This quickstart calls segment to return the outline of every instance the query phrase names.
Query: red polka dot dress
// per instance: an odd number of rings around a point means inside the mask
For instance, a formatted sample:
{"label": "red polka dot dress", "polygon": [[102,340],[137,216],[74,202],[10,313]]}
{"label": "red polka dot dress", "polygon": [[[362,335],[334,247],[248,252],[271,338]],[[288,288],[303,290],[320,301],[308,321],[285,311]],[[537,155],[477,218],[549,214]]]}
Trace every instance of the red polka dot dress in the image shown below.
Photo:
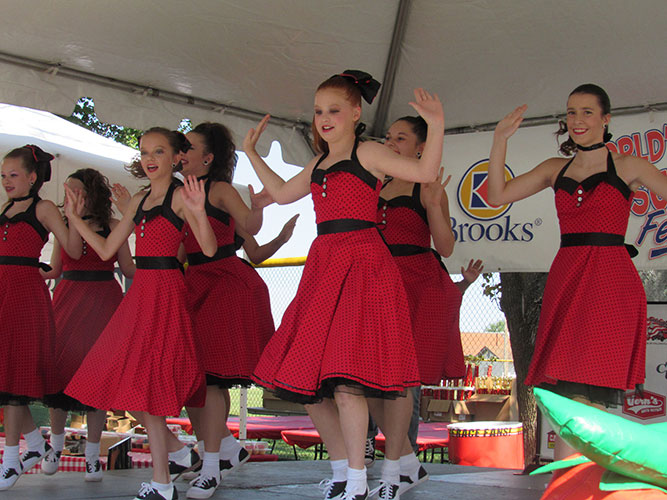
{"label": "red polka dot dress", "polygon": [[250,379],[262,352],[275,330],[270,305],[268,288],[254,268],[236,256],[235,223],[229,214],[210,204],[207,197],[212,183],[208,179],[205,186],[207,194],[206,211],[217,240],[218,250],[215,256],[210,258],[204,256],[198,243],[187,226],[184,243],[188,258],[188,267],[186,273],[187,298],[193,321],[195,338],[206,374],[208,384],[229,387],[240,385],[248,386],[252,383]]}
{"label": "red polka dot dress", "polygon": [[380,198],[378,209],[379,227],[399,268],[408,297],[421,383],[427,385],[437,384],[443,379],[465,377],[465,365],[459,327],[459,318],[462,294],[450,277],[438,254],[431,247],[431,238],[426,211],[420,202],[420,184],[415,183],[412,194],[387,200]]}
{"label": "red polka dot dress", "polygon": [[623,243],[632,201],[632,192],[617,175],[612,158],[609,152],[607,171],[596,174],[579,183],[565,175],[569,162],[561,171],[555,183],[555,202],[561,230],[561,245],[550,270],[544,294],[535,350],[525,383],[529,385],[572,383],[621,390],[630,389],[644,381],[646,340],[646,299],[642,283]]}
{"label": "red polka dot dress", "polygon": [[185,293],[185,280],[176,256],[184,235],[184,222],[170,209],[175,184],[171,184],[162,204],[144,212],[143,205],[148,194],[143,199],[135,216],[136,252],[137,268],[132,285],[106,327],[67,387],[66,393],[85,404],[97,408],[147,412],[153,415],[179,415],[184,403],[201,406],[205,397],[204,375],[194,343],[191,319],[187,309]]}
{"label": "red polka dot dress", "polygon": [[[106,326],[123,298],[121,287],[114,277],[114,268],[115,258],[104,262],[84,239],[81,259],[74,260],[62,249],[63,277],[55,288],[53,295],[53,304],[56,327],[56,347],[55,362],[58,378],[63,389],[67,385]],[[79,403],[62,393],[45,401],[51,406],[69,410],[84,410]],[[97,233],[106,238],[110,231],[108,227]]]}
{"label": "red polka dot dress", "polygon": [[355,144],[350,160],[341,161],[324,170],[315,167],[312,175],[311,190],[319,233],[311,246],[295,298],[286,311],[280,326],[264,351],[253,378],[259,383],[278,392],[281,397],[307,403],[332,396],[335,385],[352,385],[362,389],[366,395],[391,397],[408,387],[418,385],[419,381],[408,303],[399,271],[376,227],[376,212],[381,182],[361,166],[357,157]]}
{"label": "red polka dot dress", "polygon": [[7,218],[6,213],[13,205],[12,201],[0,215],[0,339],[2,346],[0,353],[0,405],[13,404],[24,404],[62,389],[54,378],[53,360],[54,356],[55,328],[50,294],[39,270],[39,255],[48,238],[48,230],[37,220],[36,209],[39,198],[35,197],[26,211]]}

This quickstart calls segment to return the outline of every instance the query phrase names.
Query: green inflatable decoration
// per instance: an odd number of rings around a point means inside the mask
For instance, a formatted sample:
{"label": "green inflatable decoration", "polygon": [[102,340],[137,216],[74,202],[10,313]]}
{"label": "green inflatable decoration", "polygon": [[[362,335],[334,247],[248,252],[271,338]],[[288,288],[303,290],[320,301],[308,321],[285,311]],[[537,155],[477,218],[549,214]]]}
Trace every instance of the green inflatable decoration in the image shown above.
{"label": "green inflatable decoration", "polygon": [[[534,392],[538,405],[554,429],[570,446],[609,471],[603,478],[600,486],[602,490],[609,491],[632,488],[652,488],[661,489],[667,487],[667,422],[649,425],[643,425],[572,400],[544,389],[535,388]],[[588,460],[581,457],[555,462],[533,472],[535,474],[575,466]]]}

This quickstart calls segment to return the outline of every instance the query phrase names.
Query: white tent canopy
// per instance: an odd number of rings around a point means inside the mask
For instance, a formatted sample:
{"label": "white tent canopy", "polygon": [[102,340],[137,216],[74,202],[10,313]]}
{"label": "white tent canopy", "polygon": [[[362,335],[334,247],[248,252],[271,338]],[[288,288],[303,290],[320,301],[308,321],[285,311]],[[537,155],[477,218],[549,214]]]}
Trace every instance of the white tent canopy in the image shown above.
{"label": "white tent canopy", "polygon": [[158,124],[175,127],[182,118],[222,121],[234,130],[237,142],[265,111],[279,118],[266,134],[265,153],[270,140],[278,139],[289,162],[304,164],[311,154],[302,133],[311,119],[313,91],[324,78],[346,69],[364,69],[385,83],[381,96],[363,113],[375,136],[381,134],[388,122],[413,110],[407,105],[414,85],[437,91],[445,103],[448,129],[468,129],[495,122],[519,103],[529,103],[528,116],[542,122],[562,113],[567,92],[582,82],[593,81],[608,89],[615,109],[664,109],[667,53],[667,2],[660,0],[629,1],[625,0],[381,0],[217,0],[141,2],[122,0],[111,2],[33,0],[29,2],[4,2],[0,28],[0,101],[69,115],[78,97],[93,97],[102,120],[142,128]]}

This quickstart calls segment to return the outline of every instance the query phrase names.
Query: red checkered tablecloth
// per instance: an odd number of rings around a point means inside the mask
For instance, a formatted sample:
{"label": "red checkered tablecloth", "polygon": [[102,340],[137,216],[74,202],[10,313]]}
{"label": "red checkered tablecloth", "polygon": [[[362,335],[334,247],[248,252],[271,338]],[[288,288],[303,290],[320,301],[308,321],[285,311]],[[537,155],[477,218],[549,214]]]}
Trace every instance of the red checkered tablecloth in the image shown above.
{"label": "red checkered tablecloth", "polygon": [[[62,455],[60,462],[59,471],[64,472],[85,472],[85,456],[80,456]],[[133,468],[150,468],[152,465],[152,460],[150,454],[144,453],[130,452]],[[25,474],[33,474],[41,472],[41,461],[29,471]],[[106,470],[107,457],[104,456],[99,458],[103,468],[103,470]],[[2,448],[0,451],[0,457],[4,452],[4,447],[5,441],[4,437],[0,437],[0,445]],[[20,440],[19,447],[21,454],[26,448],[26,444],[24,440]]]}

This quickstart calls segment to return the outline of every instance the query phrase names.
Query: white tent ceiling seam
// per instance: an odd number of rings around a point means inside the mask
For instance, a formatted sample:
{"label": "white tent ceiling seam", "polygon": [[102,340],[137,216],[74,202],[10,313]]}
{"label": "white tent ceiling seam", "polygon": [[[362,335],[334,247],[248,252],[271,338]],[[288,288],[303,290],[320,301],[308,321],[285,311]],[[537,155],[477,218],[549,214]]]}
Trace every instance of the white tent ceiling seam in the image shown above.
{"label": "white tent ceiling seam", "polygon": [[[190,110],[200,110],[206,113],[203,118],[195,121],[216,120],[211,115],[224,115],[241,119],[248,124],[245,129],[252,127],[263,117],[264,113],[206,99],[103,76],[67,67],[60,64],[47,62],[0,52],[0,64],[4,63],[13,66],[38,72],[47,75],[49,80],[60,78],[121,92],[143,98],[153,99],[167,103],[172,103]],[[310,155],[314,153],[309,135],[311,124],[308,122],[275,116],[271,115],[271,126],[298,133],[303,143],[300,149],[306,149]],[[44,106],[44,109],[63,116],[72,110],[76,101],[72,102],[68,112],[63,112],[61,100],[56,110],[51,106]],[[145,128],[144,123],[137,124],[120,120],[112,120],[115,124]],[[305,164],[310,157],[297,153],[296,158]],[[2,99],[10,104],[21,105],[21,100],[14,102],[10,97]],[[242,137],[236,132],[235,141],[240,144]],[[285,145],[284,138],[272,137]],[[81,95],[77,97],[91,97],[95,99],[96,95]],[[191,116],[182,115],[177,119],[188,118]],[[147,120],[147,123],[156,124],[152,120]],[[240,129],[233,127],[232,132]],[[295,154],[290,154],[293,159]]]}

